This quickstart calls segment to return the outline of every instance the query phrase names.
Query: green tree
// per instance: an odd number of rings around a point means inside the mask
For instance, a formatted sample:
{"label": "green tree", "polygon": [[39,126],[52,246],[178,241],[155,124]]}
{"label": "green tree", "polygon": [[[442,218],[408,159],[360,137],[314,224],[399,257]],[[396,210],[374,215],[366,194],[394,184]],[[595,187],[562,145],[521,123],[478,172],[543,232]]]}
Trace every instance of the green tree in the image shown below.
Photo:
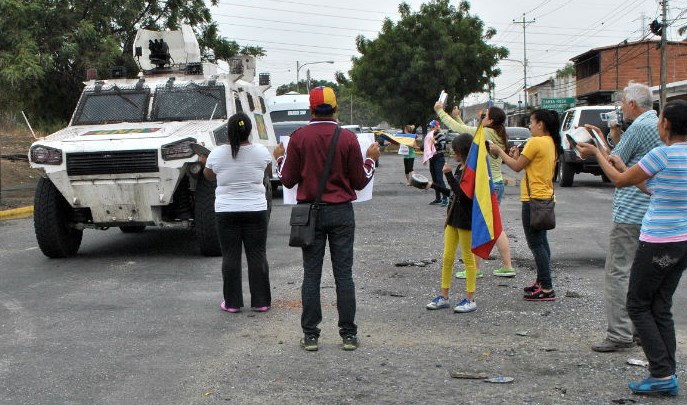
{"label": "green tree", "polygon": [[[282,95],[292,91],[300,91],[303,95],[308,87],[307,80],[300,80],[298,86],[293,82],[279,86],[276,90],[276,95]],[[310,88],[321,86],[325,86],[332,87],[336,93],[338,90],[338,85],[339,84],[324,80],[310,80]]]}
{"label": "green tree", "polygon": [[448,0],[433,0],[422,5],[419,12],[412,12],[407,2],[399,5],[400,20],[396,23],[386,18],[377,39],[371,40],[359,35],[356,47],[362,56],[353,59],[353,67],[349,72],[355,93],[379,105],[383,115],[391,123],[398,126],[409,123],[424,123],[434,115],[432,108],[441,90],[446,90],[451,97],[459,100],[469,93],[485,90],[491,80],[502,72],[495,67],[500,58],[508,57],[508,49],[486,44],[497,32],[492,28],[485,29],[481,19],[469,13],[469,2],[461,1],[456,9]]}
{"label": "green tree", "polygon": [[575,65],[571,63],[567,63],[563,68],[557,70],[556,73],[556,78],[560,78],[572,75],[572,76],[576,76],[576,72]]}
{"label": "green tree", "polygon": [[355,95],[351,90],[351,86],[339,85],[339,89],[337,93],[337,99],[338,109],[337,118],[343,125],[354,124],[371,127],[376,126],[385,120],[381,114],[378,106],[374,103]]}
{"label": "green tree", "polygon": [[217,24],[212,19],[208,6],[217,6],[218,0],[205,1],[201,0],[179,1],[110,0],[92,1],[66,0],[0,0],[0,63],[0,108],[11,111],[27,110],[32,120],[43,122],[65,121],[69,118],[80,94],[87,69],[95,67],[100,77],[106,77],[111,66],[125,66],[131,77],[139,71],[131,54],[136,33],[139,28],[154,30],[177,29],[183,23],[194,27],[204,56],[209,56],[208,50],[213,49],[215,58],[225,60],[241,52],[260,56],[265,53],[260,47],[243,47],[218,35]]}

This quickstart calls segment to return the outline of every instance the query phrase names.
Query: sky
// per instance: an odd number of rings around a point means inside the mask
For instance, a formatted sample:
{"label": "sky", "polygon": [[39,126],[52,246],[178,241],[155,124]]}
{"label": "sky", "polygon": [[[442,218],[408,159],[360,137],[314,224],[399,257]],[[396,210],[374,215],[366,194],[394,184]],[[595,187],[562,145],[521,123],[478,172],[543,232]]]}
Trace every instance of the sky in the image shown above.
{"label": "sky", "polygon": [[[271,73],[272,87],[266,95],[272,95],[279,85],[296,81],[296,66],[308,63],[299,70],[300,78],[304,79],[308,68],[313,79],[334,81],[335,71],[347,73],[351,67],[351,57],[358,55],[354,39],[360,34],[369,39],[376,38],[385,17],[398,22],[398,0],[331,0],[327,2],[312,0],[256,0],[252,1],[220,0],[219,7],[210,7],[214,20],[218,22],[221,35],[242,45],[259,45],[265,49],[266,55],[257,61],[258,73]],[[522,98],[524,78],[523,59],[524,50],[523,25],[513,22],[526,20],[527,86],[545,81],[573,57],[596,47],[618,44],[624,40],[635,41],[643,38],[660,39],[648,31],[649,22],[661,16],[661,2],[656,0],[470,0],[470,15],[479,17],[487,27],[494,27],[498,34],[487,43],[508,48],[510,52],[508,59],[498,63],[503,74],[496,78],[496,99],[516,103]],[[687,0],[668,0],[668,40],[680,40],[676,28],[687,24]],[[489,100],[488,94],[473,94],[464,99],[465,106]],[[418,11],[423,1],[408,0],[412,10]]]}

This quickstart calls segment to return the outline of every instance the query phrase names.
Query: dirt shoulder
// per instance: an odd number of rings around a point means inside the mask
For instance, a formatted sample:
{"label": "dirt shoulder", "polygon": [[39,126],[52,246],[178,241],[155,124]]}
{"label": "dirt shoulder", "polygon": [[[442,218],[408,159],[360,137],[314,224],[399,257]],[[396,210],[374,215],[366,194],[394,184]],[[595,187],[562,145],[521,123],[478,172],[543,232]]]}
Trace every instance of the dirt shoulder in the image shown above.
{"label": "dirt shoulder", "polygon": [[38,179],[41,175],[41,171],[30,167],[27,157],[28,151],[30,146],[34,140],[33,136],[28,131],[12,130],[5,130],[0,133],[0,189],[1,193],[0,200],[0,210],[5,210],[25,206],[33,204],[33,197],[35,185]]}

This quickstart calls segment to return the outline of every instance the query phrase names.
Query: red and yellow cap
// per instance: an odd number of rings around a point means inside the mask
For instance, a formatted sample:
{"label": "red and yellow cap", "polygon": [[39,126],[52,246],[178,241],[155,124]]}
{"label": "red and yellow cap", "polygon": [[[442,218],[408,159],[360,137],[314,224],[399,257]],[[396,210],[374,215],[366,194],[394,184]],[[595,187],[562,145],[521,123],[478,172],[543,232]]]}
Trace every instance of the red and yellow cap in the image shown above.
{"label": "red and yellow cap", "polygon": [[337,107],[336,97],[333,89],[329,87],[320,86],[311,90],[309,95],[310,105],[310,109],[320,112],[327,112]]}

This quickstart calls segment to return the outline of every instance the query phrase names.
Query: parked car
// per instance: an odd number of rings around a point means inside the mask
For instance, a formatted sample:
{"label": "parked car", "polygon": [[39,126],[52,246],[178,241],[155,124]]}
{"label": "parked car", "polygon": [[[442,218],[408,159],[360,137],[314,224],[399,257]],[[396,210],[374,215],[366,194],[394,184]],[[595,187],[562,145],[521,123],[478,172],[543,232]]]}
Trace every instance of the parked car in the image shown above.
{"label": "parked car", "polygon": [[521,153],[524,147],[527,142],[531,137],[531,133],[529,129],[524,127],[506,127],[506,132],[508,139],[508,150],[513,146],[518,146]]}
{"label": "parked car", "polygon": [[594,125],[600,128],[604,136],[608,136],[609,131],[607,114],[615,111],[615,105],[602,105],[600,106],[588,106],[576,107],[566,110],[562,116],[560,133],[561,139],[561,150],[559,154],[559,160],[557,164],[557,178],[561,187],[570,187],[573,183],[574,175],[578,173],[590,173],[596,175],[601,175],[604,181],[609,181],[603,173],[595,158],[589,158],[583,159],[576,155],[568,141],[566,135],[573,133],[576,128],[582,127],[586,124]]}
{"label": "parked car", "polygon": [[[518,146],[521,152],[523,149],[525,144],[531,137],[531,133],[529,129],[524,127],[506,127],[506,133],[508,137],[508,143],[507,148],[509,149],[513,146]],[[458,135],[458,133],[452,132],[447,132],[447,139],[450,149],[450,144],[454,138]]]}

